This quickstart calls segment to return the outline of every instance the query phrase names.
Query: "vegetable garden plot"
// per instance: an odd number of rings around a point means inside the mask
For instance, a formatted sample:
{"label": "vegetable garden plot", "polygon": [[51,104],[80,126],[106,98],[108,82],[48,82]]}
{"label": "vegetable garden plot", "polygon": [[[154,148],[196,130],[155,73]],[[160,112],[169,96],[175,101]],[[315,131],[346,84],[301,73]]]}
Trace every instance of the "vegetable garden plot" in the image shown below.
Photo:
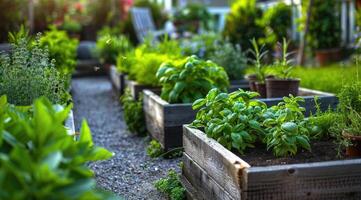
{"label": "vegetable garden plot", "polygon": [[[143,91],[144,96],[143,103],[147,129],[150,134],[162,144],[163,148],[167,150],[173,148],[182,147],[182,128],[183,124],[191,123],[195,118],[197,112],[192,109],[192,104],[170,104],[164,100],[155,92],[148,90]],[[305,107],[307,115],[316,111],[314,99],[315,96],[320,96],[318,101],[322,111],[327,110],[329,107],[333,109],[337,106],[338,101],[335,95],[318,91],[301,88],[300,93],[305,100],[305,102],[300,105]],[[274,98],[270,99],[259,99],[264,102],[269,106],[275,105],[280,102],[283,98]]]}
{"label": "vegetable garden plot", "polygon": [[185,152],[183,159],[184,165],[182,175],[182,181],[187,188],[187,191],[192,198],[197,199],[357,199],[361,198],[361,159],[306,163],[296,164],[274,165],[265,167],[259,166],[252,166],[245,160],[228,150],[216,141],[206,136],[202,131],[184,126],[184,134],[183,139]]}

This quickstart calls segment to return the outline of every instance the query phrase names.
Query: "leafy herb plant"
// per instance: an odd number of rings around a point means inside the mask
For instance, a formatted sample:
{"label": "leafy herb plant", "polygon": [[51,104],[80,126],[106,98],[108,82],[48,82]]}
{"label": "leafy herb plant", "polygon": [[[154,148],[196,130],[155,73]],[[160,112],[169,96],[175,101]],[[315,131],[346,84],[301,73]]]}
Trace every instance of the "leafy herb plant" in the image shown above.
{"label": "leafy herb plant", "polygon": [[48,50],[40,48],[40,35],[30,46],[30,41],[25,34],[19,32],[11,37],[13,42],[12,46],[12,50],[9,55],[3,53],[0,57],[0,95],[7,95],[9,103],[19,105],[31,105],[35,99],[44,96],[54,103],[66,104],[69,99],[69,95],[66,91],[66,82],[68,77],[62,74],[55,68],[54,61],[50,61]]}
{"label": "leafy herb plant", "polygon": [[164,155],[164,151],[161,145],[158,141],[154,140],[151,140],[148,146],[147,147],[146,151],[148,156],[152,158],[156,158],[162,155],[163,153]]}
{"label": "leafy herb plant", "polygon": [[287,38],[283,38],[283,42],[281,46],[281,44],[278,44],[278,48],[282,49],[282,57],[280,60],[276,61],[275,65],[277,69],[278,73],[278,77],[282,79],[290,79],[291,77],[292,70],[294,69],[294,65],[292,65],[293,60],[289,59],[289,58],[291,55],[291,53],[288,53],[288,48],[289,42],[285,39]]}
{"label": "leafy herb plant", "polygon": [[262,45],[260,48],[255,38],[254,37],[251,41],[251,43],[253,47],[253,51],[250,51],[254,59],[252,61],[253,67],[254,65],[256,75],[259,82],[264,83],[266,76],[266,69],[264,64],[262,63],[268,52],[264,49],[266,45]]}
{"label": "leafy herb plant", "polygon": [[195,121],[191,124],[198,128],[204,128],[206,135],[215,139],[224,146],[229,149],[237,149],[242,155],[247,147],[252,147],[258,138],[263,138],[265,133],[261,127],[263,120],[262,112],[268,107],[263,102],[252,99],[258,95],[257,93],[240,90],[229,94],[225,93],[221,93],[218,89],[212,89],[204,99],[199,99],[193,103],[193,109],[199,109]]}
{"label": "leafy herb plant", "polygon": [[229,84],[228,81],[228,77],[224,69],[211,61],[205,61],[201,60],[195,56],[192,56],[180,61],[168,62],[162,64],[157,73],[156,76],[162,86],[162,90],[161,97],[170,103],[190,103],[198,99],[203,97],[213,88],[218,88],[223,91],[226,91]]}
{"label": "leafy herb plant", "polygon": [[124,119],[130,132],[135,133],[139,135],[146,135],[147,131],[146,131],[144,115],[142,101],[142,97],[139,98],[139,100],[134,100],[133,96],[130,93],[129,89],[128,88],[122,96],[121,96],[120,100],[122,104],[124,116]]}
{"label": "leafy herb plant", "polygon": [[169,170],[168,174],[166,178],[163,178],[155,182],[155,187],[160,191],[168,195],[171,200],[182,200],[186,199],[186,197],[185,192],[186,192],[179,179],[179,175],[173,170]]}
{"label": "leafy herb plant", "polygon": [[0,101],[0,171],[1,176],[0,183],[1,190],[0,199],[93,199],[97,200],[106,199],[116,199],[107,194],[95,189],[96,185],[93,173],[86,165],[87,162],[109,159],[113,154],[105,149],[95,146],[92,141],[91,133],[86,121],[83,121],[79,141],[74,141],[73,137],[69,136],[67,131],[63,124],[66,119],[71,108],[71,106],[64,108],[60,106],[54,106],[45,98],[36,100],[32,106],[19,108],[7,103],[5,96],[1,96]]}

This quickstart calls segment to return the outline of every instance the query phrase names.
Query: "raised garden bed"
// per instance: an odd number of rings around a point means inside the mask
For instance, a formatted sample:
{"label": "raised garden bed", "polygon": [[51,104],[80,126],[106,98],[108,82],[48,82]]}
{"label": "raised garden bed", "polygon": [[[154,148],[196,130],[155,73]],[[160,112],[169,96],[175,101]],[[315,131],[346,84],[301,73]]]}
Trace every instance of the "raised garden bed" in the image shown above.
{"label": "raised garden bed", "polygon": [[111,82],[114,89],[119,95],[123,95],[126,87],[127,87],[127,80],[126,75],[118,72],[115,66],[111,66],[109,75],[110,77]]}
{"label": "raised garden bed", "polygon": [[[313,162],[306,159],[306,163],[296,164],[288,164],[293,158],[275,165],[261,166],[268,160],[264,159],[259,166],[254,166],[248,161],[252,158],[241,159],[244,158],[235,154],[225,148],[213,139],[207,137],[202,131],[184,126],[183,142],[184,146],[183,166],[181,179],[186,188],[189,197],[195,199],[361,199],[361,159],[345,160],[335,160],[335,155],[331,158],[324,157],[323,159],[332,161]],[[254,160],[250,162],[259,163]],[[303,160],[298,157],[299,161]]]}
{"label": "raised garden bed", "polygon": [[127,85],[130,90],[131,94],[133,97],[133,98],[137,100],[139,97],[139,96],[143,91],[144,90],[161,90],[159,89],[161,88],[147,85],[144,85],[132,80],[128,80],[127,83]]}
{"label": "raised garden bed", "polygon": [[[192,104],[170,104],[162,99],[156,91],[144,90],[144,98],[143,103],[147,129],[150,134],[162,144],[163,148],[167,150],[173,148],[182,147],[182,128],[183,124],[191,123],[195,118],[197,112],[192,109]],[[308,115],[312,112],[316,112],[314,96],[319,96],[319,101],[321,110],[326,110],[329,108],[336,108],[338,101],[335,95],[318,91],[301,88],[300,90],[300,94],[305,99],[305,103],[300,105],[306,108],[306,115]],[[259,99],[266,103],[269,106],[275,105],[282,101],[282,98],[273,98],[271,99]]]}
{"label": "raised garden bed", "polygon": [[71,110],[66,121],[65,120],[65,124],[64,124],[67,130],[69,135],[74,135],[74,139],[78,139],[75,137],[77,137],[75,127],[74,118],[73,111]]}

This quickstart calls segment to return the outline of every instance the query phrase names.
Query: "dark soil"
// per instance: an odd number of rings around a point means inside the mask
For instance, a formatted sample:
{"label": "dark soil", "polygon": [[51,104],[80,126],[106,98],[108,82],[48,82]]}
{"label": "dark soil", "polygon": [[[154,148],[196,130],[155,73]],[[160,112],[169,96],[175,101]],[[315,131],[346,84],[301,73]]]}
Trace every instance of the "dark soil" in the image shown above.
{"label": "dark soil", "polygon": [[179,167],[180,159],[155,159],[149,158],[146,154],[145,149],[149,142],[149,139],[135,136],[128,131],[124,122],[122,110],[119,103],[119,99],[112,90],[109,80],[105,77],[90,77],[86,78],[74,78],[72,85],[72,92],[74,104],[74,114],[76,129],[79,130],[83,118],[87,119],[92,132],[93,139],[95,144],[103,147],[115,153],[114,157],[106,161],[90,163],[89,166],[94,170],[97,184],[101,188],[114,192],[127,199],[133,200],[138,199],[162,200],[167,198],[156,190],[153,185],[155,181],[166,176],[169,169],[173,168],[179,171]]}
{"label": "dark soil", "polygon": [[300,149],[295,156],[284,157],[282,158],[278,158],[274,156],[272,150],[266,151],[266,146],[261,144],[256,146],[257,147],[251,149],[243,155],[237,155],[252,166],[258,166],[279,165],[305,163],[306,163],[337,160],[341,160],[345,159],[343,154],[341,157],[337,156],[337,145],[331,140],[324,140],[322,141],[315,141],[311,142],[311,151]]}

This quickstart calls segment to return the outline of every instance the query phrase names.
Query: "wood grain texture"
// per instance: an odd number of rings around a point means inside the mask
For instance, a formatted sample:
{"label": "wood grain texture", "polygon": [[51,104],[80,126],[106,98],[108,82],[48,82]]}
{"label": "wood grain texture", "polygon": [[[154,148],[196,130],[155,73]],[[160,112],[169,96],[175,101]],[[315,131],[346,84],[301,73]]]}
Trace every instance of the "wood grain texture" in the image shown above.
{"label": "wood grain texture", "polygon": [[183,156],[183,165],[182,174],[181,178],[186,186],[187,190],[190,195],[192,199],[203,200],[213,199],[228,200],[233,200],[234,198],[220,185],[210,177],[208,173],[204,170],[185,153]]}
{"label": "wood grain texture", "polygon": [[127,82],[126,77],[128,75],[123,74],[118,72],[115,66],[113,66],[115,65],[111,66],[109,75],[111,83],[112,83],[113,88],[117,93],[119,96],[123,95],[125,90],[127,86]]}
{"label": "wood grain texture", "polygon": [[225,191],[231,195],[235,199],[241,199],[241,192],[246,180],[245,175],[245,169],[250,167],[249,165],[241,159],[214,140],[208,137],[202,132],[196,129],[189,128],[188,126],[184,125],[183,143],[184,147],[184,152],[198,165],[216,182],[223,187]]}
{"label": "wood grain texture", "polygon": [[143,90],[149,89],[147,90],[156,90],[160,88],[158,87],[151,86],[147,85],[144,85],[132,80],[128,80],[127,82],[127,86],[129,87],[131,94],[135,100],[139,99],[139,95],[143,92]]}

